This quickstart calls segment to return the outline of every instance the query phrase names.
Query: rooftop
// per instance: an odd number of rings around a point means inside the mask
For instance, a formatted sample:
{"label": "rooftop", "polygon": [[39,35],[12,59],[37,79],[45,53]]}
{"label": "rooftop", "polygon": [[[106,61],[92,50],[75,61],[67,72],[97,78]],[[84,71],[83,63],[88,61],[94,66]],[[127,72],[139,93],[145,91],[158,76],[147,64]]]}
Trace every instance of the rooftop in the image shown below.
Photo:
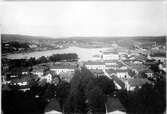
{"label": "rooftop", "polygon": [[57,111],[61,112],[60,104],[59,103],[56,98],[53,98],[48,104],[45,108],[45,112],[49,112],[54,110]]}
{"label": "rooftop", "polygon": [[109,69],[105,71],[109,74],[122,72],[128,72],[128,69],[122,70],[124,69],[115,69],[117,70],[111,69]]}
{"label": "rooftop", "polygon": [[116,60],[104,60],[104,63],[118,63],[120,61]]}
{"label": "rooftop", "polygon": [[89,70],[93,73],[100,74],[104,74],[104,72],[102,70],[94,69]]}
{"label": "rooftop", "polygon": [[108,97],[107,100],[106,104],[106,108],[107,112],[119,111],[126,112],[126,110],[124,106],[122,104],[118,98],[110,97]]}
{"label": "rooftop", "polygon": [[50,69],[76,69],[78,67],[74,65],[64,65],[58,64],[60,65],[54,65],[50,66]]}
{"label": "rooftop", "polygon": [[151,83],[148,79],[144,78],[136,78],[132,79],[129,79],[128,81],[129,85],[134,86],[141,86],[147,83]]}
{"label": "rooftop", "polygon": [[114,55],[118,55],[118,52],[112,51],[107,51],[103,52],[104,55],[108,55],[113,54]]}
{"label": "rooftop", "polygon": [[111,77],[113,80],[114,81],[124,89],[125,87],[125,83],[116,76],[112,75]]}
{"label": "rooftop", "polygon": [[86,65],[104,65],[104,62],[96,61],[88,61],[83,63]]}
{"label": "rooftop", "polygon": [[[33,78],[29,76],[23,76],[20,78],[16,78],[11,80],[11,82],[15,83],[24,82],[28,82]],[[35,77],[34,76],[34,78],[35,78]]]}

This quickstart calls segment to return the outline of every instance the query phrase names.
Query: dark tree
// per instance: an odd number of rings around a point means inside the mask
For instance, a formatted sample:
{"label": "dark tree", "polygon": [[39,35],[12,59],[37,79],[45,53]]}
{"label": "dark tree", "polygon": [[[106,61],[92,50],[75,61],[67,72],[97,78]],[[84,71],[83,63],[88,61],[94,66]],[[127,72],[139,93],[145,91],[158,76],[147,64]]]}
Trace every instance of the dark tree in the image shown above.
{"label": "dark tree", "polygon": [[108,94],[112,94],[115,89],[115,85],[113,81],[114,80],[112,80],[105,76],[100,76],[100,77],[96,79],[96,83],[103,91],[106,95]]}
{"label": "dark tree", "polygon": [[60,104],[61,108],[63,108],[63,104],[64,104],[69,94],[70,88],[70,84],[66,82],[62,81],[58,84],[56,91],[56,97],[58,100]]}
{"label": "dark tree", "polygon": [[88,98],[88,102],[89,106],[92,110],[95,114],[96,113],[105,114],[105,106],[106,98],[103,92],[100,88],[101,87],[95,86],[94,88],[89,91]]}

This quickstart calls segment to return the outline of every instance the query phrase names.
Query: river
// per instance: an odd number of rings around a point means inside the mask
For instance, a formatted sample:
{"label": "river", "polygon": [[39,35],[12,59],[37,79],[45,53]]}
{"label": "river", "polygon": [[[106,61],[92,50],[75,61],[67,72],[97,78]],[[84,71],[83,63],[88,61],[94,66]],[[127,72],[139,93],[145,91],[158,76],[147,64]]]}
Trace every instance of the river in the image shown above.
{"label": "river", "polygon": [[29,59],[27,58],[33,57],[38,58],[42,56],[51,56],[52,54],[56,54],[71,53],[76,53],[78,55],[79,59],[79,61],[83,61],[94,60],[100,59],[98,57],[94,57],[94,55],[100,54],[100,51],[103,51],[108,49],[110,48],[86,48],[74,47],[75,46],[63,49],[48,50],[46,51],[39,51],[27,53],[11,54],[7,55],[6,57],[9,59],[20,59],[24,58]]}

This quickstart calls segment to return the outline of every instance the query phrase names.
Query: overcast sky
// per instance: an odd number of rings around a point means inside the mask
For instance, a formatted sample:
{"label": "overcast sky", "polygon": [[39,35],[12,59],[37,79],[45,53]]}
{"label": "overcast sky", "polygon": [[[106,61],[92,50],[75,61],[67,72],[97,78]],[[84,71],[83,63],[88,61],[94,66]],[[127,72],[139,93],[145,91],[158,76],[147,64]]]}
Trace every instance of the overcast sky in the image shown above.
{"label": "overcast sky", "polygon": [[2,14],[1,22],[2,26],[2,33],[9,34],[14,34],[35,35],[39,36],[60,37],[83,36],[99,36],[97,37],[104,36],[152,36],[165,35],[165,27],[167,18],[165,16],[166,12],[165,8],[166,4],[162,1],[156,2],[135,2],[131,1],[121,2],[122,1],[116,2],[90,2],[82,1],[76,2],[72,1],[68,2],[62,2],[57,2],[7,2],[3,4],[1,12]]}

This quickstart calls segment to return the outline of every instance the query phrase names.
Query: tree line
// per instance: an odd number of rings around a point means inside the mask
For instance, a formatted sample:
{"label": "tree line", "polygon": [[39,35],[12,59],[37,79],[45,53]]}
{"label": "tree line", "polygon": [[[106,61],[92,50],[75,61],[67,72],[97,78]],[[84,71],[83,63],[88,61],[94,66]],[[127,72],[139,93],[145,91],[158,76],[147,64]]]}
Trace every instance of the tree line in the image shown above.
{"label": "tree line", "polygon": [[118,96],[120,100],[125,107],[127,111],[127,113],[132,114],[163,114],[165,112],[166,108],[166,79],[165,75],[156,75],[157,80],[154,81],[154,85],[151,84],[147,84],[143,85],[141,89],[138,88],[131,92],[131,91],[122,90],[117,93]]}
{"label": "tree line", "polygon": [[59,88],[58,86],[57,96],[56,94],[58,100],[60,103],[61,107],[64,111],[65,114],[73,114],[75,113],[84,114],[90,111],[95,114],[99,113],[104,114],[105,114],[106,110],[105,107],[106,97],[107,95],[111,95],[115,89],[115,85],[114,85],[113,81],[104,76],[102,76],[98,78],[93,75],[90,71],[85,68],[82,68],[81,71],[76,71],[73,78],[72,79],[69,86],[67,85],[69,84],[61,84]]}
{"label": "tree line", "polygon": [[14,41],[10,41],[12,42],[4,43],[2,41],[2,53],[12,53],[16,51],[21,51],[18,49],[22,48],[24,51],[30,49],[29,44],[27,43],[22,43]]}
{"label": "tree line", "polygon": [[[20,75],[22,71],[23,70],[27,70],[27,68],[30,72],[32,70],[32,66],[39,64],[50,62],[60,62],[64,61],[69,62],[78,61],[78,55],[74,53],[68,53],[66,54],[54,54],[50,56],[44,57],[46,56],[42,56],[38,58],[32,57],[28,59],[11,59],[3,58],[2,61],[2,72],[3,74],[7,72],[9,72],[13,74]],[[6,65],[7,67],[7,68],[5,67]]]}

